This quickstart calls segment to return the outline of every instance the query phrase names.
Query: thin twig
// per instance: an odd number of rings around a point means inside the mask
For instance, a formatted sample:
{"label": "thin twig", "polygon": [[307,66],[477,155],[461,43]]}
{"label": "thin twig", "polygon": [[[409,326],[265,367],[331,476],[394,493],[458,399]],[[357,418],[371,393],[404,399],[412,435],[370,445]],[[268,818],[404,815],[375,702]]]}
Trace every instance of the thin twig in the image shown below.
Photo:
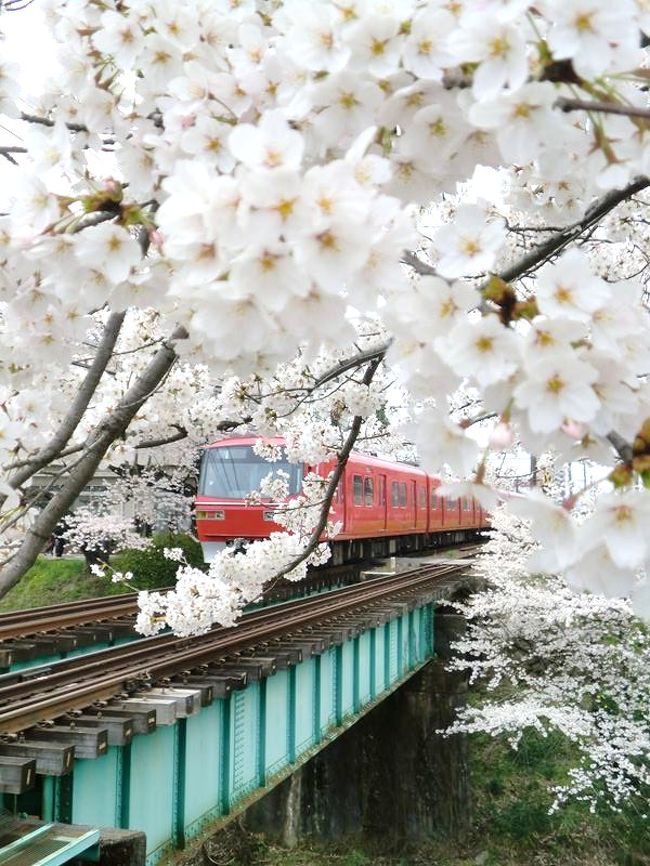
{"label": "thin twig", "polygon": [[643,108],[638,106],[624,105],[620,103],[591,100],[584,100],[561,97],[555,101],[555,107],[566,113],[578,110],[634,117],[650,120],[650,109]]}
{"label": "thin twig", "polygon": [[[354,419],[343,446],[336,458],[336,466],[329,480],[323,499],[323,505],[318,523],[313,529],[305,549],[273,577],[272,581],[275,582],[289,573],[305,561],[321,542],[321,536],[326,528],[332,499],[339,483],[351,452],[358,437],[363,420],[362,416],[356,415]],[[383,356],[372,360],[366,369],[363,379],[363,385],[370,385]]]}

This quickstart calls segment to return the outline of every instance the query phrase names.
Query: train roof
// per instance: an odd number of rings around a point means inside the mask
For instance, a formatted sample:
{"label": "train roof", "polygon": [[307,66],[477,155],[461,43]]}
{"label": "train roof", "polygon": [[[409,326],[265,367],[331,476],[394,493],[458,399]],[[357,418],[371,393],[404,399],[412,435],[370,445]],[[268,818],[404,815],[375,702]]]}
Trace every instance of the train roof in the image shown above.
{"label": "train roof", "polygon": [[[377,457],[353,450],[348,461],[348,466],[361,465],[369,467],[388,469],[426,478],[428,474],[421,468],[408,463],[390,460]],[[204,447],[208,449],[238,445],[252,445],[260,439],[272,445],[284,445],[284,437],[272,437],[250,436],[243,435],[223,438]]]}

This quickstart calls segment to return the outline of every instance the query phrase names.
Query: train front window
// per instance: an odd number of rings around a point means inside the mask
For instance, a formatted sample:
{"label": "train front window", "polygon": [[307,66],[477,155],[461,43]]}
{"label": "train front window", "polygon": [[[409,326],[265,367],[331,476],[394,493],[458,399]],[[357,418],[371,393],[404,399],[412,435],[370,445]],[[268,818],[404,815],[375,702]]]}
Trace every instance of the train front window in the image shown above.
{"label": "train front window", "polygon": [[254,453],[252,446],[238,445],[206,449],[203,455],[199,483],[199,495],[231,499],[243,499],[258,489],[263,479],[268,475],[281,470],[288,474],[289,495],[298,493],[301,487],[302,465],[291,464],[284,460],[269,462]]}

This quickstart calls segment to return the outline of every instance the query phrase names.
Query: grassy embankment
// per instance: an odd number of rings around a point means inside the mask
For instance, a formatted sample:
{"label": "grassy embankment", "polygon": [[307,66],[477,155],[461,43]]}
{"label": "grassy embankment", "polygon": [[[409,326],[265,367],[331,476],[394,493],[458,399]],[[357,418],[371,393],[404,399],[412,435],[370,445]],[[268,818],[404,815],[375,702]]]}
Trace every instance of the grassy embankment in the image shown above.
{"label": "grassy embankment", "polygon": [[111,556],[110,562],[114,570],[124,572],[130,571],[134,576],[132,581],[113,583],[110,576],[100,577],[89,574],[83,558],[58,559],[40,555],[35,564],[0,602],[0,611],[17,610],[107,595],[121,594],[132,589],[152,589],[173,585],[178,564],[166,559],[163,554],[164,547],[181,547],[188,562],[199,567],[203,562],[200,545],[191,536],[183,534],[158,533],[153,537],[151,546],[143,550],[128,550]]}
{"label": "grassy embankment", "polygon": [[80,599],[125,592],[128,588],[121,584],[113,584],[109,578],[90,575],[85,571],[85,562],[82,558],[76,559],[56,559],[40,556],[35,564],[0,602],[0,611],[24,609]]}

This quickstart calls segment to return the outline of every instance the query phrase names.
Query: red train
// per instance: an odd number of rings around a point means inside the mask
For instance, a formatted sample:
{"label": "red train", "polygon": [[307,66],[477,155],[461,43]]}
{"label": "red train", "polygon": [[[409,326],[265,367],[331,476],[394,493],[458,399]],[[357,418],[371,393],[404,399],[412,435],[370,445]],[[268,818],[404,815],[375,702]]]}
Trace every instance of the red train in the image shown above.
{"label": "red train", "polygon": [[[331,541],[334,565],[356,559],[385,556],[471,540],[480,529],[487,527],[487,514],[477,501],[467,498],[442,497],[436,494],[441,480],[409,464],[393,462],[353,452],[348,461],[332,503],[332,520],[342,522],[342,531]],[[290,495],[300,490],[303,473],[314,472],[325,477],[334,469],[334,462],[302,466],[282,461],[269,463],[255,454],[252,447],[258,437],[234,437],[221,440],[206,447],[202,459],[196,507],[196,525],[206,561],[210,561],[219,550],[226,546],[264,538],[281,528],[273,520],[273,512],[267,506],[247,504],[246,498],[269,472],[281,469],[289,475]],[[283,439],[266,440],[275,445],[283,445]]]}

